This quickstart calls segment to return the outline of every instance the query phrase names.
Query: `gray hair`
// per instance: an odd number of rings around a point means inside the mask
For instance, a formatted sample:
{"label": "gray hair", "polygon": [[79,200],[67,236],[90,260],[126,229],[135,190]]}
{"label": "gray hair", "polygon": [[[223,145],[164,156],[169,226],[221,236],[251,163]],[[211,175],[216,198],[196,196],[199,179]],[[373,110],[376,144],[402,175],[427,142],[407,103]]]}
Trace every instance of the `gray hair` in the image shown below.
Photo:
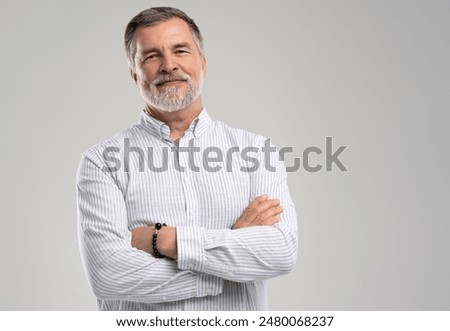
{"label": "gray hair", "polygon": [[187,23],[191,31],[194,40],[197,45],[198,49],[201,54],[204,54],[203,43],[203,38],[199,29],[195,22],[181,10],[170,7],[154,7],[142,11],[133,18],[128,24],[125,31],[124,39],[127,58],[128,63],[131,68],[134,68],[135,64],[134,58],[136,53],[135,33],[138,28],[143,27],[153,26],[166,21],[172,18],[179,18]]}

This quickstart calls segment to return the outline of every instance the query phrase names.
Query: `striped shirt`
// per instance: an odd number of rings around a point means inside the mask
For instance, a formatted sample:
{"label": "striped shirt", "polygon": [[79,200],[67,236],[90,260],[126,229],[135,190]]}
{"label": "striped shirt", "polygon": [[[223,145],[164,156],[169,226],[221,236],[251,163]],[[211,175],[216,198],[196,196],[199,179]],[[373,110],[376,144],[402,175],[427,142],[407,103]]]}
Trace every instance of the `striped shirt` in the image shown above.
{"label": "striped shirt", "polygon": [[[266,280],[291,271],[295,264],[297,249],[297,218],[287,185],[285,168],[276,152],[267,153],[262,149],[268,141],[261,136],[230,127],[219,121],[212,120],[204,108],[179,141],[169,139],[170,128],[142,111],[140,123],[89,149],[82,156],[77,175],[78,230],[81,255],[88,279],[97,300],[99,310],[267,310]],[[131,229],[151,225],[157,222],[176,227],[178,260],[158,259],[147,253],[131,246]],[[272,226],[254,226],[231,230],[232,226],[255,197],[264,194],[280,200],[284,210],[278,223]]]}

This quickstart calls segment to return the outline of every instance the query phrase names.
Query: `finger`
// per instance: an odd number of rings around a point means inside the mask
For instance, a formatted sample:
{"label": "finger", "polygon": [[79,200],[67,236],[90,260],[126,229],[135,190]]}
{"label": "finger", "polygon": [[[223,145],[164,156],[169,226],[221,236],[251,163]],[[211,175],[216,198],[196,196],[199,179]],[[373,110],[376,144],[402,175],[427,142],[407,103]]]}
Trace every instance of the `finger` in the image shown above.
{"label": "finger", "polygon": [[[250,225],[255,219],[257,217],[263,212],[272,207],[280,204],[279,200],[275,199],[271,199],[269,200],[267,195],[260,195],[255,198],[246,208],[238,220],[233,224],[232,229],[242,228]],[[261,221],[259,219],[258,223]]]}
{"label": "finger", "polygon": [[261,195],[259,196],[258,196],[246,207],[251,209],[254,208],[265,201],[269,200],[267,195]]}
{"label": "finger", "polygon": [[259,205],[264,202],[268,199],[267,195],[260,195],[255,198],[245,209],[241,216],[236,222],[233,226],[232,228],[235,228],[244,227],[249,223],[256,217],[257,213],[255,213],[255,208]]}
{"label": "finger", "polygon": [[280,215],[283,211],[283,208],[280,206],[276,206],[274,207],[273,207],[260,214],[258,218],[258,224],[260,224],[264,222],[267,218],[269,218]]}
{"label": "finger", "polygon": [[256,226],[260,225],[268,218],[276,216],[280,214],[284,210],[280,207],[282,206],[274,206],[261,213],[254,218],[248,225],[249,226]]}
{"label": "finger", "polygon": [[272,216],[267,218],[260,224],[258,225],[263,226],[271,226],[275,224],[280,221],[280,216],[278,215],[276,216]]}
{"label": "finger", "polygon": [[246,222],[248,224],[252,222],[258,217],[260,217],[260,214],[264,212],[272,207],[279,205],[279,200],[270,199],[262,202],[257,205],[253,207],[250,206],[246,208],[246,209],[242,215],[242,221]]}
{"label": "finger", "polygon": [[280,205],[280,200],[276,199],[269,199],[271,200],[267,200],[261,203],[255,207],[254,208],[253,212],[257,213],[259,215],[272,208],[276,207]]}

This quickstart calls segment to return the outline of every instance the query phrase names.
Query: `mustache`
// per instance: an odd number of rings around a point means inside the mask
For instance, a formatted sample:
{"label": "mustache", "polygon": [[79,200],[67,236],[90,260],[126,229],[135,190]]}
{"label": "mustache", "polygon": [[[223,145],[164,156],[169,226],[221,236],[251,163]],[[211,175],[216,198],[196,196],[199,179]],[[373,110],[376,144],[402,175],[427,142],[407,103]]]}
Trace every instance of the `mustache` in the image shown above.
{"label": "mustache", "polygon": [[167,82],[176,81],[188,81],[190,78],[191,77],[187,74],[183,73],[174,73],[170,74],[166,74],[160,75],[152,82],[152,85],[157,86],[161,85]]}

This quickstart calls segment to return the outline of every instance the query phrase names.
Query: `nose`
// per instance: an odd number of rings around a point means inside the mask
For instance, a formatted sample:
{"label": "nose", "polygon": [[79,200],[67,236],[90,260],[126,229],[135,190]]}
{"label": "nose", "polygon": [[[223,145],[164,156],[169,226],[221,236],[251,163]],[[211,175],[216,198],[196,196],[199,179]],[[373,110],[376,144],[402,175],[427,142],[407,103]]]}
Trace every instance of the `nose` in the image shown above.
{"label": "nose", "polygon": [[178,70],[178,65],[176,61],[173,56],[166,54],[168,55],[163,56],[160,68],[160,72],[163,73],[167,74]]}

